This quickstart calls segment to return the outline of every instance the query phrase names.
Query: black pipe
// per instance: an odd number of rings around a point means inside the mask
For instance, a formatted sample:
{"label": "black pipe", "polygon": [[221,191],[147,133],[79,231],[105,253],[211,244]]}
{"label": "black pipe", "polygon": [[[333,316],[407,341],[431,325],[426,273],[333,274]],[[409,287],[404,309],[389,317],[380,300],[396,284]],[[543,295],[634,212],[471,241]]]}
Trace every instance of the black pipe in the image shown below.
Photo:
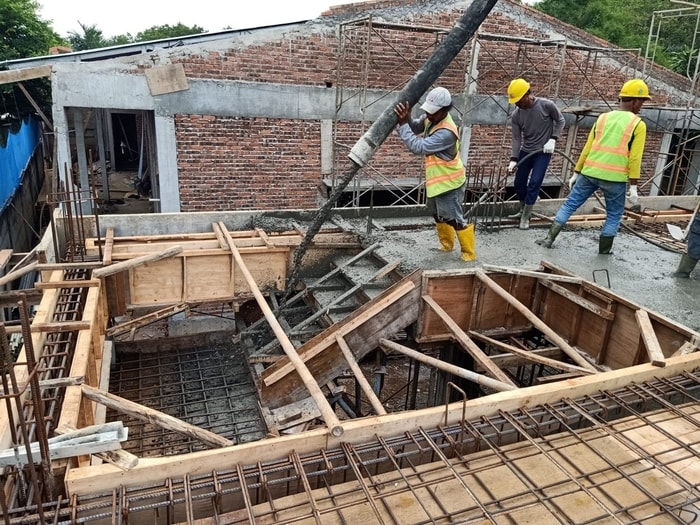
{"label": "black pipe", "polygon": [[349,171],[340,179],[339,183],[332,191],[326,203],[320,208],[300,245],[296,249],[288,284],[278,312],[284,307],[287,298],[293,291],[296,284],[302,259],[313,238],[327,219],[337,200],[359,169],[366,164],[395,127],[398,121],[394,108],[397,102],[407,102],[412,108],[422,95],[442,73],[472,37],[498,0],[474,0],[433,53],[413,76],[397,96],[352,148],[348,156],[353,164]]}

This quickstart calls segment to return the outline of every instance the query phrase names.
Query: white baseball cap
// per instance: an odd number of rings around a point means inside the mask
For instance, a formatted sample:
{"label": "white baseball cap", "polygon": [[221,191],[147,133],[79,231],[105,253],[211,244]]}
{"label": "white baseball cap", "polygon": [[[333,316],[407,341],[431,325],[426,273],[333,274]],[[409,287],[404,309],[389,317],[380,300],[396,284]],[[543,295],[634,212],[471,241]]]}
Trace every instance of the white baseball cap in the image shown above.
{"label": "white baseball cap", "polygon": [[421,105],[421,109],[430,114],[436,113],[438,111],[443,108],[451,105],[451,96],[449,91],[443,87],[436,87],[428,93],[424,103]]}

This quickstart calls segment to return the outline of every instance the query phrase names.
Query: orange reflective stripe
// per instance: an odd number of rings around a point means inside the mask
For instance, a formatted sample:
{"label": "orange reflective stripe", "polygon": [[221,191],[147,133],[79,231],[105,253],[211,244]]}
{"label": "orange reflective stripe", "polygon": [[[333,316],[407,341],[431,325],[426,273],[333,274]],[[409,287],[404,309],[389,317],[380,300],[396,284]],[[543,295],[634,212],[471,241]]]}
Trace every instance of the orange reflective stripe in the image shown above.
{"label": "orange reflective stripe", "polygon": [[607,121],[608,114],[603,114],[599,120],[599,126],[592,145],[592,149],[606,153],[609,153],[627,156],[628,148],[628,144],[631,136],[635,128],[641,119],[638,117],[634,118],[626,127],[616,146],[613,146],[602,144],[601,141],[604,135],[605,128]]}
{"label": "orange reflective stripe", "polygon": [[464,175],[459,172],[454,172],[454,173],[431,177],[428,179],[426,179],[426,185],[430,186],[444,182],[449,182],[460,178]]}
{"label": "orange reflective stripe", "polygon": [[627,167],[618,165],[595,161],[591,161],[587,160],[585,165],[593,168],[597,168],[602,169],[608,171],[623,173],[627,174]]}
{"label": "orange reflective stripe", "polygon": [[457,155],[452,161],[447,161],[438,157],[435,155],[428,155],[425,162],[427,167],[436,166],[438,165],[443,166],[454,166],[459,165],[460,161]]}

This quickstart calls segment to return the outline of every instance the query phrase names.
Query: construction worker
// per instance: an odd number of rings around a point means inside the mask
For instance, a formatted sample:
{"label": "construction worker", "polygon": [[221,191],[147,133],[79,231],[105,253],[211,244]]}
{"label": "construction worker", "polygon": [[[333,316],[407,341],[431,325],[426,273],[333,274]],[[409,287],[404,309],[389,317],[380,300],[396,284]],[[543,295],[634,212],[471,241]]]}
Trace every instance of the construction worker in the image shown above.
{"label": "construction worker", "polygon": [[427,206],[435,221],[441,251],[453,251],[455,235],[459,241],[461,252],[460,258],[464,261],[476,260],[474,226],[465,222],[463,207],[466,183],[465,169],[460,156],[459,131],[449,112],[452,107],[452,99],[448,90],[442,87],[437,87],[430,91],[421,107],[424,112],[418,119],[411,119],[411,106],[406,102],[400,102],[393,109],[398,118],[397,131],[402,141],[412,153],[425,156],[425,167]]}
{"label": "construction worker", "polygon": [[529,83],[520,77],[510,82],[508,90],[508,102],[517,105],[511,116],[512,142],[511,154],[508,171],[512,173],[516,168],[514,184],[515,193],[520,203],[520,208],[518,212],[507,217],[514,219],[520,218],[519,229],[528,229],[533,206],[538,198],[542,183],[558,138],[562,132],[565,124],[564,116],[552,101],[532,95]]}
{"label": "construction worker", "polygon": [[700,258],[700,214],[695,214],[693,221],[690,226],[690,229],[688,235],[687,254],[683,254],[676,271],[673,275],[674,277],[689,278],[697,263]]}
{"label": "construction worker", "polygon": [[619,94],[619,109],[606,112],[600,115],[589,133],[587,141],[580,155],[572,176],[569,180],[570,193],[558,211],[546,237],[535,242],[550,249],[563,226],[574,212],[597,190],[601,190],[605,198],[606,218],[601,230],[599,240],[599,254],[611,254],[614,238],[619,228],[624,211],[626,191],[629,181],[629,200],[632,205],[636,205],[638,201],[637,183],[640,176],[642,155],[644,150],[646,135],[646,125],[638,115],[644,102],[650,99],[648,87],[642,79],[633,79],[624,83]]}

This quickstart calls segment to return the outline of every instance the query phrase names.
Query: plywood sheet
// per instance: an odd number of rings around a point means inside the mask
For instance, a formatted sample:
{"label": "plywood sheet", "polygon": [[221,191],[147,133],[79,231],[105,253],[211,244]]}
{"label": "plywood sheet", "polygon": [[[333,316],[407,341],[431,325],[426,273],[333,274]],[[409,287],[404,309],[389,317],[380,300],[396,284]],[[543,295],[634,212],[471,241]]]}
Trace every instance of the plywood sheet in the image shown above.
{"label": "plywood sheet", "polygon": [[184,300],[191,302],[230,298],[234,295],[232,260],[230,254],[184,257],[185,271],[184,282]]}
{"label": "plywood sheet", "polygon": [[136,305],[155,304],[163,304],[181,302],[183,294],[183,257],[172,257],[135,267],[129,270],[130,292],[131,303]]}

